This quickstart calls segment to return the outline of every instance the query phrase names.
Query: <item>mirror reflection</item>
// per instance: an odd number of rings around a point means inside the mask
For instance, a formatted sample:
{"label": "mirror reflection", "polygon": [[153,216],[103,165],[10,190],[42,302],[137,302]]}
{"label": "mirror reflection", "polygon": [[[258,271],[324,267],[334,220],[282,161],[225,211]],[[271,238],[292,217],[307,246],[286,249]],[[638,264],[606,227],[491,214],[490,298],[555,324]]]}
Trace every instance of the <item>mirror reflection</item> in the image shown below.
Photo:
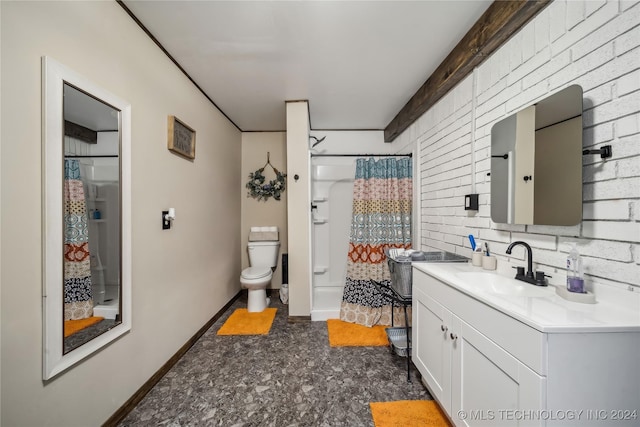
{"label": "mirror reflection", "polygon": [[65,82],[63,88],[64,148],[63,224],[64,318],[64,343],[63,354],[67,353],[120,323],[121,245],[120,206],[120,155],[119,110],[95,98]]}
{"label": "mirror reflection", "polygon": [[131,104],[50,57],[42,57],[43,146],[42,182],[43,290],[43,380],[48,381],[128,332],[131,326]]}
{"label": "mirror reflection", "polygon": [[575,225],[582,220],[582,92],[581,86],[573,85],[496,123],[491,129],[491,218],[495,223],[557,225]]}

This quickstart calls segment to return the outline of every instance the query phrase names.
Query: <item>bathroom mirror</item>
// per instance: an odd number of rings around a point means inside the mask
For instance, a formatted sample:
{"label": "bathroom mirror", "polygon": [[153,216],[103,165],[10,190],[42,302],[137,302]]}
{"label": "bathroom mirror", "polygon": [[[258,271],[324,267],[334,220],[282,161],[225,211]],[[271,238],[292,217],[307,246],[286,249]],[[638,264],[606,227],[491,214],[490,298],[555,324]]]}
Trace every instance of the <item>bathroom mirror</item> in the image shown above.
{"label": "bathroom mirror", "polygon": [[491,131],[491,219],[497,223],[554,225],[576,225],[582,218],[582,88],[574,84],[494,124]]}
{"label": "bathroom mirror", "polygon": [[42,59],[43,149],[43,378],[47,381],[128,331],[131,326],[131,262],[130,177],[130,105],[51,58]]}

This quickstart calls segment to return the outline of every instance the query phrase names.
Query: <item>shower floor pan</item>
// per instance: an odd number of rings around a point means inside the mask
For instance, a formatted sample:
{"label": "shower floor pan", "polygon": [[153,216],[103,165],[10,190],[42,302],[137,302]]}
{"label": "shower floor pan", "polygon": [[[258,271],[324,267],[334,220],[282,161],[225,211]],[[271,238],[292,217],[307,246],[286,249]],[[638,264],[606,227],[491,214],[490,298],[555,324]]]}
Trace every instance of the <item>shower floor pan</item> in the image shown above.
{"label": "shower floor pan", "polygon": [[94,306],[93,313],[94,316],[103,317],[106,319],[115,319],[119,312],[120,307],[119,306],[119,299],[114,299],[112,300],[106,301],[102,304]]}

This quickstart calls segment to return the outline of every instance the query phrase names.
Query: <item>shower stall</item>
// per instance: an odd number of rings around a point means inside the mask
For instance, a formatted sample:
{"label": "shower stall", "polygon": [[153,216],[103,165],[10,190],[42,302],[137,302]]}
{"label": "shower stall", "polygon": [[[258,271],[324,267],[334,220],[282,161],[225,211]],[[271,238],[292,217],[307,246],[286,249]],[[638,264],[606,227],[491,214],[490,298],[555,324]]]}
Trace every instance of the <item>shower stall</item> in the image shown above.
{"label": "shower stall", "polygon": [[97,143],[92,144],[67,135],[64,137],[65,158],[74,159],[78,161],[85,199],[91,285],[91,296],[94,304],[93,315],[113,320],[119,318],[120,309],[121,261],[120,253],[121,241],[120,190],[120,160],[118,155],[112,154],[118,152],[119,138],[117,130],[97,132]]}
{"label": "shower stall", "polygon": [[347,271],[347,264],[351,227],[353,199],[353,191],[355,176],[356,158],[399,156],[411,156],[411,154],[315,154],[311,153],[311,260],[312,264],[311,303],[311,320],[316,321],[339,318],[340,310]]}
{"label": "shower stall", "polygon": [[[339,318],[344,288],[346,282],[352,215],[353,193],[357,158],[397,156],[411,156],[413,152],[413,143],[392,147],[384,141],[383,131],[314,131],[309,137],[307,154],[309,181],[308,192],[303,197],[307,198],[304,215],[309,215],[308,206],[309,201],[312,207],[309,218],[309,304],[311,321],[317,321]],[[293,173],[294,167],[288,172]]]}
{"label": "shower stall", "polygon": [[312,307],[311,316],[312,320],[324,320],[339,317],[340,306],[346,274],[352,207],[352,197],[355,172],[355,158],[343,157],[312,157],[311,162],[312,236]]}
{"label": "shower stall", "polygon": [[94,301],[94,316],[99,316],[108,319],[115,319],[119,312],[120,266],[120,255],[119,164],[117,158],[83,158],[80,162],[88,212],[89,244],[92,285],[92,293]]}

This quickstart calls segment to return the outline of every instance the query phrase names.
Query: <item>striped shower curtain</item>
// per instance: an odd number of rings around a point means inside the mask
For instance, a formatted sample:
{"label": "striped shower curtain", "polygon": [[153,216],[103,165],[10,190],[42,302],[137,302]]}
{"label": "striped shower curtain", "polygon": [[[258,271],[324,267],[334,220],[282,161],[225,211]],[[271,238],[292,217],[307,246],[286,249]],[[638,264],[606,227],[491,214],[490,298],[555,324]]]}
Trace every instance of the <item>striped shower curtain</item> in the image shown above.
{"label": "striped shower curtain", "polygon": [[[407,249],[411,247],[412,173],[412,163],[410,158],[361,159],[356,160],[356,172],[353,194],[353,206],[346,279],[340,313],[340,319],[344,321],[369,326],[378,324],[387,325],[391,324],[391,306],[388,299],[381,295],[371,283],[371,279],[389,285],[390,275],[384,251],[387,248],[402,248]],[[396,313],[397,324],[404,324],[404,318]]]}
{"label": "striped shower curtain", "polygon": [[80,175],[80,169],[78,160],[70,159],[65,159],[64,194],[64,320],[76,320],[91,317],[93,313],[93,304],[91,286],[91,280],[89,242],[86,204],[83,185]]}

